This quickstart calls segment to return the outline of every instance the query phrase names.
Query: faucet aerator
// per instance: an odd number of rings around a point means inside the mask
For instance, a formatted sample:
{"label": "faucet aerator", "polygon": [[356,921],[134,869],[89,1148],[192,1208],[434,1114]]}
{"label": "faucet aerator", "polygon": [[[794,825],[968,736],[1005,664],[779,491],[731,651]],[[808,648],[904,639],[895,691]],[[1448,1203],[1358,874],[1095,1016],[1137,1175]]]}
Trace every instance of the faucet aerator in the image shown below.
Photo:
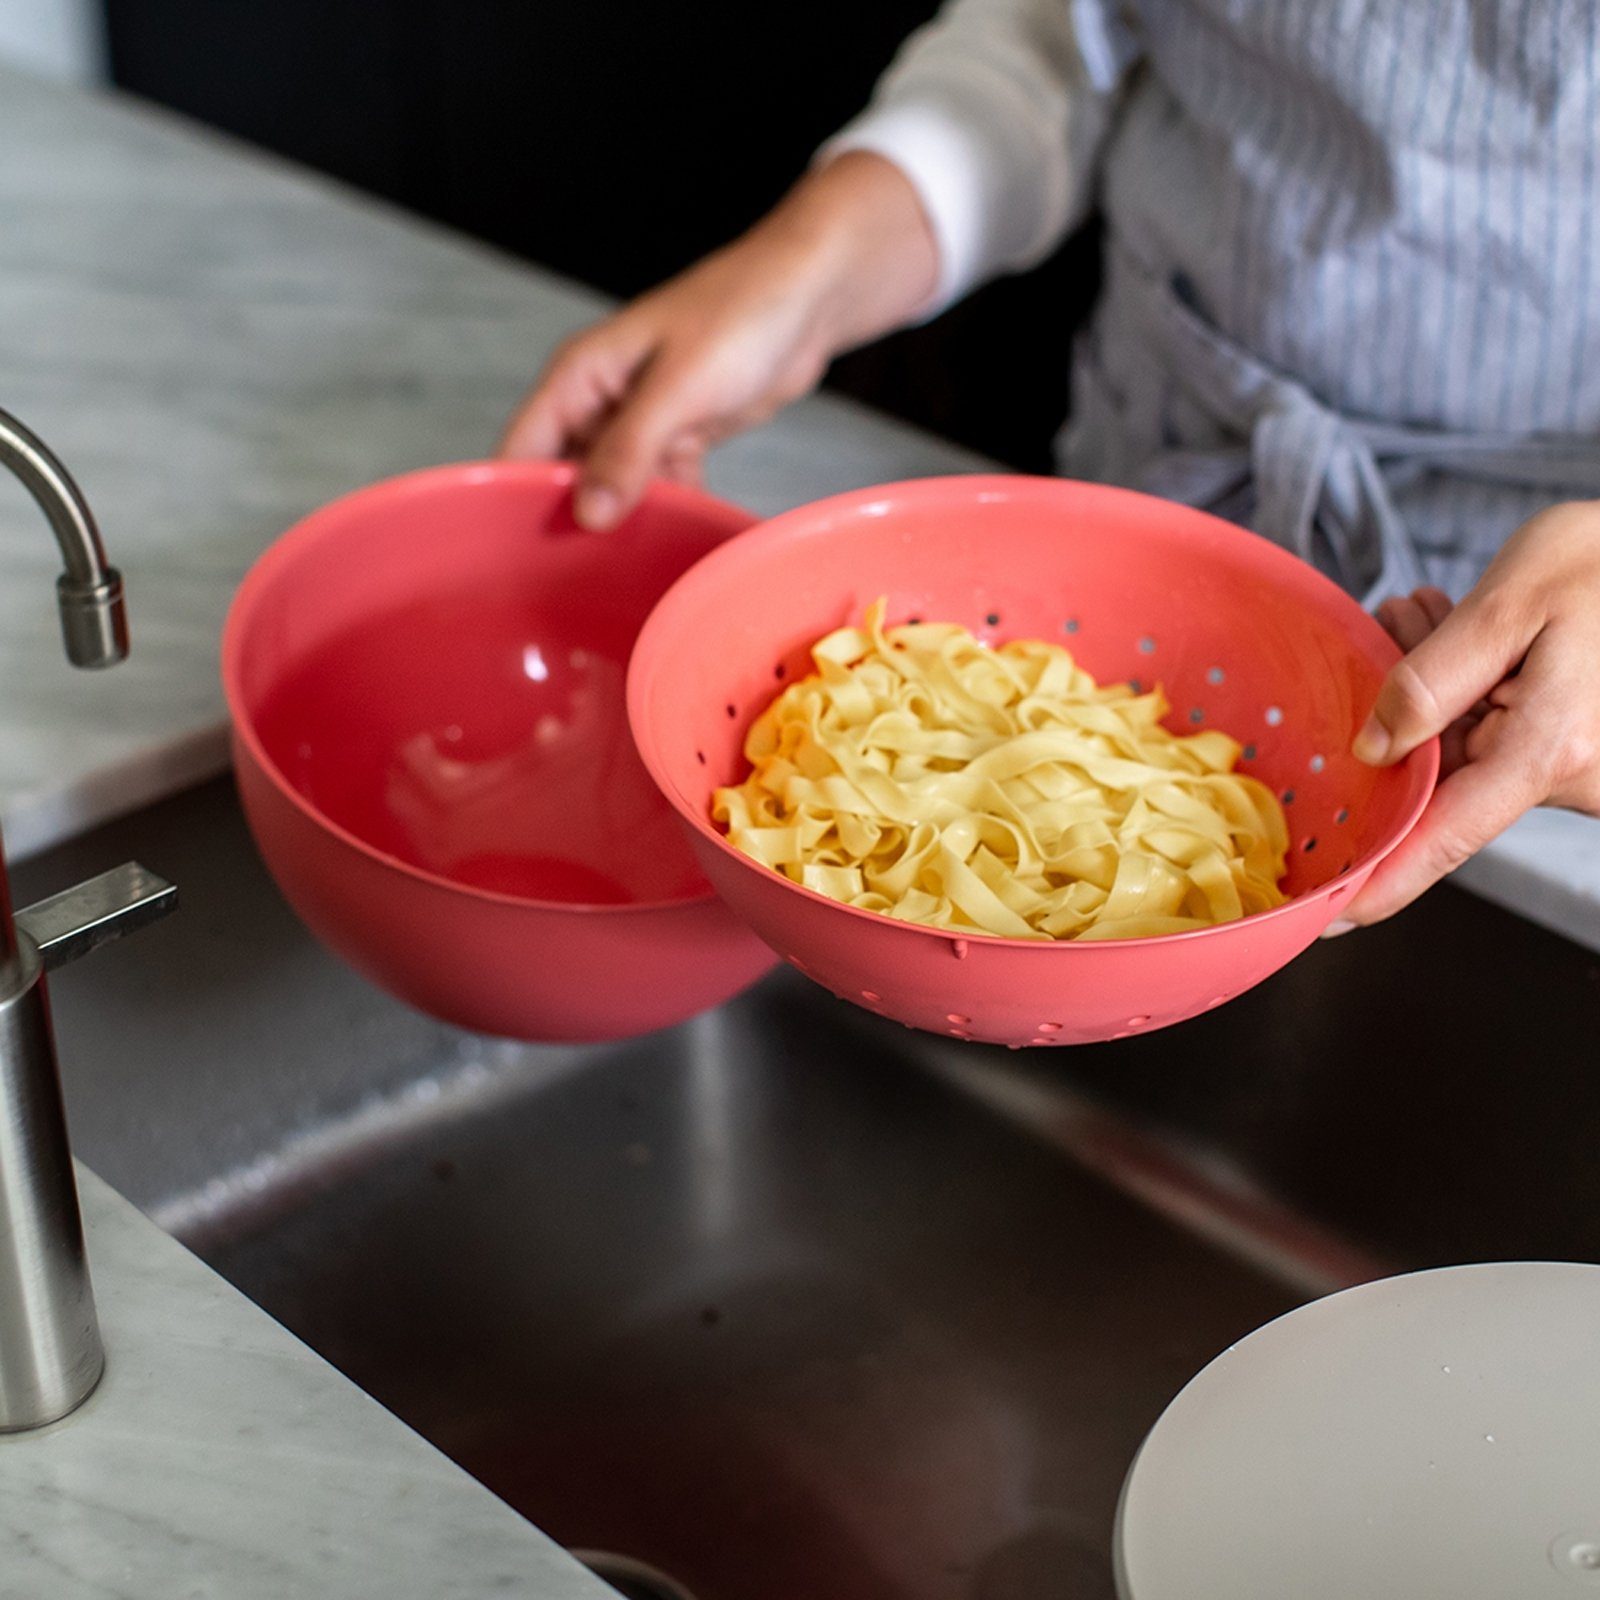
{"label": "faucet aerator", "polygon": [[81,584],[64,576],[58,580],[58,597],[64,646],[69,660],[74,667],[96,670],[114,665],[127,658],[129,645],[127,617],[121,575],[114,569],[107,569],[101,583]]}

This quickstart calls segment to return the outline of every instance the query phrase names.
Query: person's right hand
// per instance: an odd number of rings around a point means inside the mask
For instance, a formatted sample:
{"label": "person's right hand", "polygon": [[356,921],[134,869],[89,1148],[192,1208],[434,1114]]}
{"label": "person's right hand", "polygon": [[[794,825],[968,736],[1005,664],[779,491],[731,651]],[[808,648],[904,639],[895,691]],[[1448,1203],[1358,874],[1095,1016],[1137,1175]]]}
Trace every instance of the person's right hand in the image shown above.
{"label": "person's right hand", "polygon": [[587,527],[611,528],[633,507],[653,475],[697,482],[704,453],[712,444],[763,421],[816,385],[833,356],[907,319],[929,298],[937,273],[936,244],[914,191],[899,169],[876,155],[849,152],[806,178],[783,204],[750,233],[561,346],[512,420],[499,447],[504,456],[579,459],[583,464],[574,513]]}

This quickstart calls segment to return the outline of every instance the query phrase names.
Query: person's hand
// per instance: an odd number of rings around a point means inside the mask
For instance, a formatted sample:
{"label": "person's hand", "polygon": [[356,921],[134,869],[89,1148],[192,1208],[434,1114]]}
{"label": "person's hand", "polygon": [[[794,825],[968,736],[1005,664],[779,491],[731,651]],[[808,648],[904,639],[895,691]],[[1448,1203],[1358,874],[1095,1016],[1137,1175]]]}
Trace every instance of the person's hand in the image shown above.
{"label": "person's hand", "polygon": [[583,463],[574,514],[589,528],[613,527],[633,506],[654,474],[697,482],[704,451],[727,436],[759,423],[815,386],[833,356],[906,320],[930,297],[937,275],[937,246],[911,182],[892,163],[874,154],[851,151],[808,176],[771,215],[741,239],[562,345],[508,426],[499,451],[511,457],[575,458]]}
{"label": "person's hand", "polygon": [[1442,735],[1442,779],[1416,828],[1375,873],[1329,934],[1382,920],[1408,904],[1534,806],[1546,804],[1600,816],[1600,502],[1574,502],[1556,506],[1528,520],[1504,546],[1475,588],[1456,607],[1436,588],[1385,601],[1377,615],[1407,655],[1386,677],[1371,715],[1352,746],[1356,756],[1379,766],[1395,763],[1435,735]]}

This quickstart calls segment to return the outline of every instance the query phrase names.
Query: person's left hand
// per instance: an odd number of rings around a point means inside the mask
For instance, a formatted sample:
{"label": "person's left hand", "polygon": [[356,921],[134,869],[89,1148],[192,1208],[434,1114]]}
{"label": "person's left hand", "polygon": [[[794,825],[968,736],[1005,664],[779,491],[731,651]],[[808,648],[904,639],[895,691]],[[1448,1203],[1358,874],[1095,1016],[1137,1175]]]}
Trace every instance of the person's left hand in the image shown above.
{"label": "person's left hand", "polygon": [[1406,654],[1382,684],[1374,710],[1352,745],[1355,756],[1376,765],[1391,765],[1437,734],[1442,736],[1442,779],[1417,826],[1374,874],[1327,935],[1386,919],[1461,864],[1529,809],[1542,803],[1600,816],[1600,502],[1573,502],[1552,507],[1526,522],[1500,551],[1477,585],[1456,607],[1436,588],[1385,601],[1376,614]]}

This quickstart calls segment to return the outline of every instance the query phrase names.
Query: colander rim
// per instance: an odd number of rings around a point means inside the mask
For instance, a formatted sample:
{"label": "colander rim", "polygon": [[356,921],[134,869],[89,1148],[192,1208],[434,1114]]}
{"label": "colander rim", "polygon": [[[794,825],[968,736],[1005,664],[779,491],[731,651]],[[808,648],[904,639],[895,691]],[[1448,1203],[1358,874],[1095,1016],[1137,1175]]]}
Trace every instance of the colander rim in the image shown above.
{"label": "colander rim", "polygon": [[982,503],[1027,492],[1088,491],[1093,496],[1159,506],[1164,514],[1208,529],[1213,538],[1249,544],[1274,574],[1355,612],[1351,620],[1392,664],[1402,654],[1378,622],[1330,578],[1258,533],[1206,511],[1135,490],[1053,476],[985,471],[920,477],[865,487],[809,502],[754,524],[709,552],[677,578],[656,603],[636,637],[629,664],[626,695],[630,727],[641,761],[681,818],[730,861],[819,905],[875,925],[965,946],[979,940],[983,948],[1036,952],[1159,949],[1260,926],[1335,895],[1351,878],[1370,873],[1409,836],[1433,795],[1440,764],[1440,741],[1435,737],[1386,770],[1405,775],[1418,791],[1388,836],[1331,879],[1274,907],[1229,921],[1169,934],[1109,940],[1026,939],[904,921],[839,901],[791,880],[741,852],[663,771],[645,713],[646,677],[667,658],[654,641],[669,626],[671,612],[697,590],[719,584],[727,570],[749,561],[758,547],[815,534],[841,517],[889,497],[947,495],[957,488],[967,500]]}

